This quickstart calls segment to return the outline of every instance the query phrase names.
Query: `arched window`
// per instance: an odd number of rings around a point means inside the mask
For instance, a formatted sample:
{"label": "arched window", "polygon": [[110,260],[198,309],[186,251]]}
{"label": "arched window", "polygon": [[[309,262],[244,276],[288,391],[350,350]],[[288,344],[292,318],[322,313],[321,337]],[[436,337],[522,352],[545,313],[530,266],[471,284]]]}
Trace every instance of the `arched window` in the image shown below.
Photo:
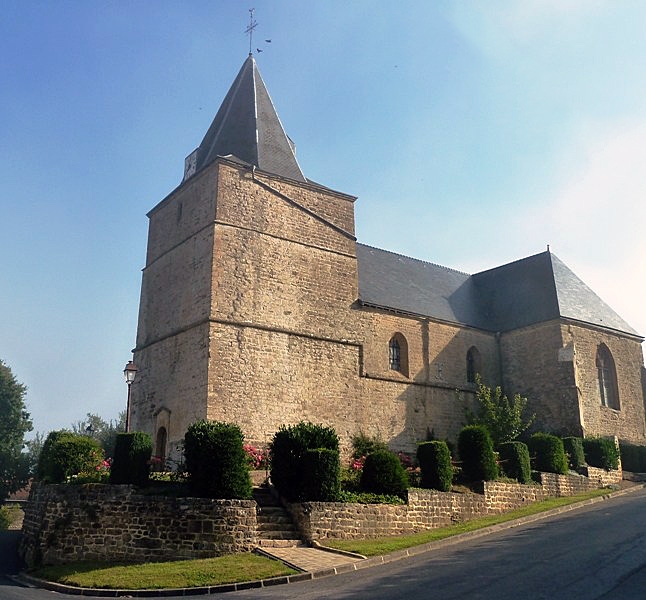
{"label": "arched window", "polygon": [[160,427],[157,432],[155,450],[155,456],[159,459],[162,470],[164,470],[165,467],[167,438],[167,431],[165,427]]}
{"label": "arched window", "polygon": [[615,363],[609,350],[605,344],[600,344],[597,349],[596,362],[601,403],[602,405],[616,410],[620,410],[619,398],[616,374]]}
{"label": "arched window", "polygon": [[474,345],[467,351],[466,360],[466,367],[467,383],[476,383],[476,375],[481,372],[481,358],[480,353]]}
{"label": "arched window", "polygon": [[404,336],[400,333],[395,333],[389,341],[389,368],[399,372],[408,377],[408,353],[407,342]]}

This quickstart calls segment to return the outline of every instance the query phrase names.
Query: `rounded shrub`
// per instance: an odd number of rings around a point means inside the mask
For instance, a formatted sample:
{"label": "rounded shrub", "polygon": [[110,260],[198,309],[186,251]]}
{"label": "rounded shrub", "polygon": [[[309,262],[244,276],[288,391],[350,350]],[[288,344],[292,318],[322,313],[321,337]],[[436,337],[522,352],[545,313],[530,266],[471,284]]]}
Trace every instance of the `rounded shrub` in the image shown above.
{"label": "rounded shrub", "polygon": [[405,499],[407,497],[408,483],[408,476],[398,457],[393,453],[387,450],[379,450],[366,457],[360,482],[360,486],[363,491],[379,494],[395,495]]}
{"label": "rounded shrub", "polygon": [[493,445],[489,432],[484,426],[476,425],[470,425],[463,428],[459,434],[458,443],[458,448],[460,459],[462,463],[462,472],[467,481],[494,480],[498,477],[498,468],[496,461]]}
{"label": "rounded shrub", "polygon": [[451,456],[449,448],[445,441],[430,441],[419,444],[417,450],[417,458],[421,471],[421,487],[426,488],[435,489],[441,491],[450,491],[453,477],[453,468],[451,462]]}
{"label": "rounded shrub", "polygon": [[503,472],[506,476],[516,480],[522,484],[529,484],[531,481],[531,470],[529,450],[526,444],[518,441],[514,441],[501,444],[498,449]]}
{"label": "rounded shrub", "polygon": [[614,470],[618,469],[620,456],[614,440],[605,438],[596,437],[594,438],[586,438],[582,441],[587,464],[591,466],[608,470]]}
{"label": "rounded shrub", "polygon": [[110,484],[132,484],[140,486],[144,486],[148,483],[150,467],[150,459],[152,452],[152,441],[149,434],[143,432],[117,433],[115,444],[113,459],[110,472]]}
{"label": "rounded shrub", "polygon": [[291,426],[281,426],[274,436],[271,445],[271,481],[283,497],[289,501],[303,500],[305,495],[304,461],[306,452],[310,450],[327,449],[339,454],[339,440],[338,436],[333,428],[307,422],[302,422]]}
{"label": "rounded shrub", "polygon": [[562,439],[565,451],[567,455],[570,469],[577,470],[585,465],[585,458],[582,438],[576,437],[564,437]]}
{"label": "rounded shrub", "polygon": [[338,500],[340,493],[340,457],[338,451],[325,448],[309,449],[304,453],[302,464],[304,481],[303,488],[303,500],[329,502]]}
{"label": "rounded shrub", "polygon": [[37,468],[37,478],[47,483],[62,483],[76,475],[93,471],[103,460],[105,454],[97,441],[87,436],[65,431],[54,431],[49,434],[44,443],[39,458]]}
{"label": "rounded shrub", "polygon": [[560,474],[567,474],[568,470],[568,461],[566,457],[562,440],[556,436],[545,433],[535,433],[530,437],[529,444],[530,453],[534,462],[534,469],[538,471],[555,473]]}
{"label": "rounded shrub", "polygon": [[636,473],[641,473],[646,472],[646,446],[636,445],[622,441],[620,443],[620,453],[622,464],[624,470]]}
{"label": "rounded shrub", "polygon": [[238,425],[212,421],[200,420],[189,427],[186,433],[184,442],[186,471],[188,472],[188,481],[191,492],[198,496],[221,499],[250,499],[252,489],[246,457],[243,447],[243,435]]}

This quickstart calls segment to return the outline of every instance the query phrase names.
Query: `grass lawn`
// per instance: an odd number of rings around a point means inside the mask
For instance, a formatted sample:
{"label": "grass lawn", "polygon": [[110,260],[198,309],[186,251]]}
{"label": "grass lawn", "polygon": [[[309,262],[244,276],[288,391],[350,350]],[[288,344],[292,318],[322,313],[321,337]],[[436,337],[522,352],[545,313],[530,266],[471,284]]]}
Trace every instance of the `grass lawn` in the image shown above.
{"label": "grass lawn", "polygon": [[492,525],[535,514],[588,499],[608,494],[610,490],[602,489],[575,496],[555,498],[531,504],[507,513],[485,517],[446,527],[423,531],[413,534],[401,536],[369,539],[343,540],[325,539],[324,545],[334,548],[358,553],[367,556],[374,556],[381,555],[437,540],[480,529]]}
{"label": "grass lawn", "polygon": [[36,577],[68,585],[92,588],[149,589],[207,586],[269,578],[278,576],[294,574],[297,572],[275,560],[249,553],[204,559],[168,562],[120,565],[96,562],[71,563],[66,565],[43,567],[30,573]]}

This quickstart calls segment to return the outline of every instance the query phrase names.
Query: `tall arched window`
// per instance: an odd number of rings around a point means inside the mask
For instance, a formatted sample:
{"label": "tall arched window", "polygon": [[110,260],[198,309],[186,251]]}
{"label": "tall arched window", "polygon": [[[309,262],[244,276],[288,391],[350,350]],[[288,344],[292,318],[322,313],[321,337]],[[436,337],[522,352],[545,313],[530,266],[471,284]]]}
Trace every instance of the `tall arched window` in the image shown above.
{"label": "tall arched window", "polygon": [[476,383],[476,375],[481,372],[481,357],[479,352],[475,346],[473,346],[467,351],[466,360],[466,365],[467,383]]}
{"label": "tall arched window", "polygon": [[160,427],[157,432],[155,450],[155,456],[159,458],[162,469],[163,471],[165,467],[167,438],[167,431],[165,427]]}
{"label": "tall arched window", "polygon": [[609,350],[605,344],[600,344],[597,349],[596,360],[601,404],[608,407],[616,410],[620,410],[619,398],[616,373],[615,364],[612,356]]}
{"label": "tall arched window", "polygon": [[389,368],[399,372],[408,377],[408,353],[407,342],[404,336],[400,333],[395,333],[389,341]]}

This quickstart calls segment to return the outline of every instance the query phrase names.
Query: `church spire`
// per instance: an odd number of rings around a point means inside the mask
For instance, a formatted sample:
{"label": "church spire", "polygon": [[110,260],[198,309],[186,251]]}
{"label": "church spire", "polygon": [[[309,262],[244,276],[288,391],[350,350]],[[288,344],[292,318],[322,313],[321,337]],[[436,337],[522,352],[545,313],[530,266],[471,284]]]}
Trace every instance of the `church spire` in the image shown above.
{"label": "church spire", "polygon": [[198,149],[187,160],[187,168],[191,158],[193,163],[185,175],[185,180],[194,172],[199,171],[218,156],[232,155],[266,172],[301,181],[306,181],[296,159],[292,142],[285,133],[253,56],[250,54],[243,64]]}

